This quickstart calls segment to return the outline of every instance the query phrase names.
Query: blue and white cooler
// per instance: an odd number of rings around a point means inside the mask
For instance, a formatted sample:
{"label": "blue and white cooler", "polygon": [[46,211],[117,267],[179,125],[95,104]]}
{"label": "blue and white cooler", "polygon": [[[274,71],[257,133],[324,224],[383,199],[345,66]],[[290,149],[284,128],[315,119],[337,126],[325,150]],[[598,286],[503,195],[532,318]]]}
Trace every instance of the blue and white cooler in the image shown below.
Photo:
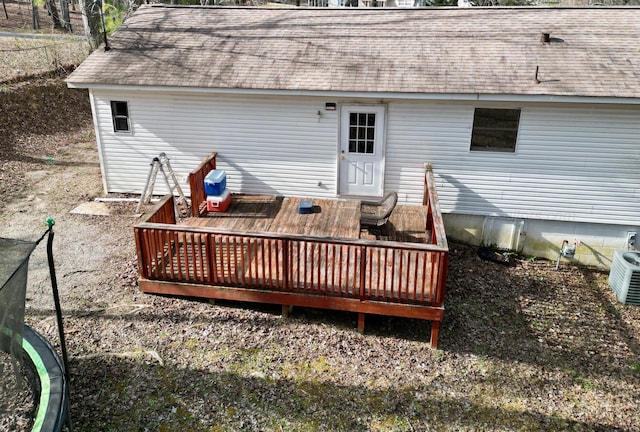
{"label": "blue and white cooler", "polygon": [[231,194],[226,187],[226,172],[223,170],[216,169],[209,172],[205,178],[204,183],[205,192],[207,196],[207,211],[212,212],[223,212],[227,210],[231,203]]}

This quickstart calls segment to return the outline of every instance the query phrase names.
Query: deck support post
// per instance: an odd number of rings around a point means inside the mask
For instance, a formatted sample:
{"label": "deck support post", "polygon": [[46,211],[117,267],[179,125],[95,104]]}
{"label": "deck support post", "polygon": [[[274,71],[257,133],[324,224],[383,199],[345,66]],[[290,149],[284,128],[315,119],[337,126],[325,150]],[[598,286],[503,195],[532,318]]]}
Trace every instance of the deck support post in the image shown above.
{"label": "deck support post", "polygon": [[282,318],[286,319],[292,311],[293,310],[293,306],[291,305],[282,305]]}
{"label": "deck support post", "polygon": [[364,329],[365,315],[364,313],[358,313],[358,332],[362,334],[364,333]]}
{"label": "deck support post", "polygon": [[431,337],[430,344],[432,349],[437,349],[440,322],[438,321],[431,321]]}

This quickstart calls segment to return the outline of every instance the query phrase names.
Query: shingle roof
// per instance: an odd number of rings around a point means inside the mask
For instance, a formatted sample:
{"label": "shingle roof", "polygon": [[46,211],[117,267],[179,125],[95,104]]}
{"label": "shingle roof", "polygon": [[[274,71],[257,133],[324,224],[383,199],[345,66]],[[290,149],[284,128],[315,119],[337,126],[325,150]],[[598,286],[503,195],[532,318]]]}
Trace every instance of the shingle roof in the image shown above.
{"label": "shingle roof", "polygon": [[[533,8],[320,9],[302,8],[289,9],[143,6],[109,39],[111,51],[97,50],[67,79],[71,86],[114,85],[190,87],[303,91],[477,94],[560,95],[606,97],[640,97],[640,8]],[[551,42],[541,43],[542,32],[550,32]]]}

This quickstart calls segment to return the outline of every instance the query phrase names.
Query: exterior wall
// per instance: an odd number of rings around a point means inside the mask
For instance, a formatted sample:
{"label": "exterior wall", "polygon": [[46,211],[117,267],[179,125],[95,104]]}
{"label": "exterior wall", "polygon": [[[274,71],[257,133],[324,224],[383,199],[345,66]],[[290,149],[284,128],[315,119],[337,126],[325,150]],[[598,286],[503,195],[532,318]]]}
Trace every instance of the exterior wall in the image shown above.
{"label": "exterior wall", "polygon": [[[376,100],[305,97],[246,96],[185,93],[166,94],[137,91],[91,91],[102,167],[107,191],[140,193],[145,184],[152,158],[165,151],[187,193],[186,176],[209,152],[218,151],[218,165],[228,172],[228,186],[233,192],[330,198],[336,196],[340,104],[383,104],[387,109],[385,189],[398,191],[400,204],[422,203],[424,163],[432,163],[449,236],[473,244],[494,244],[536,256],[556,257],[562,240],[581,240],[576,254],[580,262],[606,266],[613,250],[626,248],[626,232],[640,232],[640,108],[631,106],[538,104],[443,101]],[[469,152],[474,107],[522,108],[516,153]],[[128,100],[132,133],[113,133],[109,100]],[[325,102],[337,102],[338,111],[325,111]],[[167,192],[159,180],[155,192]]]}
{"label": "exterior wall", "polygon": [[[99,128],[97,132],[107,192],[128,193],[141,193],[146,182],[152,158],[165,151],[185,192],[189,193],[186,176],[202,159],[213,151],[218,152],[218,167],[227,171],[227,185],[232,192],[300,196],[334,197],[336,193],[336,168],[338,111],[324,111],[324,100],[245,97],[152,94],[144,92],[109,93],[93,91],[93,99]],[[128,101],[132,133],[114,133],[111,122],[110,100]],[[154,193],[166,193],[166,188],[159,175]]]}
{"label": "exterior wall", "polygon": [[417,204],[421,199],[420,180],[424,162],[432,162],[444,214],[451,213],[526,219],[640,225],[640,108],[621,108],[591,105],[587,107],[539,105],[493,105],[497,107],[522,107],[516,153],[469,152],[474,106],[492,106],[488,104],[403,102],[389,104],[385,188],[401,191],[400,200]]}
{"label": "exterior wall", "polygon": [[400,202],[417,203],[421,196],[420,180],[424,162],[433,163],[447,234],[451,240],[474,245],[492,245],[524,254],[557,260],[562,241],[578,242],[575,258],[561,260],[606,268],[610,266],[614,250],[627,249],[628,232],[640,233],[640,109],[607,106],[515,105],[497,104],[493,107],[522,107],[521,120],[516,152],[512,154],[469,151],[474,105],[463,103],[445,103],[389,103],[385,188],[400,191]]}
{"label": "exterior wall", "polygon": [[448,214],[444,216],[445,228],[449,239],[454,242],[473,245],[494,245],[498,248],[514,250],[523,255],[544,258],[557,261],[563,240],[567,240],[571,244],[578,244],[574,258],[561,258],[561,264],[569,262],[609,269],[612,262],[614,251],[634,249],[639,251],[637,242],[633,247],[627,244],[628,233],[640,233],[640,226],[590,223],[581,223],[528,219],[530,220],[499,218],[500,225],[496,227],[495,218],[473,215]]}

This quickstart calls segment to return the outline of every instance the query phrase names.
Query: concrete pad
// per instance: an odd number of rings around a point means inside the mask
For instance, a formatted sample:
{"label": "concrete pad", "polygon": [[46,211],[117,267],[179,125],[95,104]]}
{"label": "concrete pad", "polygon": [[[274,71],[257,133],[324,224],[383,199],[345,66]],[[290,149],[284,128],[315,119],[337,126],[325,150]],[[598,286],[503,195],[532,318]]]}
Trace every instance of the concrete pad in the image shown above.
{"label": "concrete pad", "polygon": [[75,214],[92,215],[109,216],[111,213],[106,204],[102,202],[89,201],[91,202],[85,202],[79,205],[70,211],[70,213]]}

